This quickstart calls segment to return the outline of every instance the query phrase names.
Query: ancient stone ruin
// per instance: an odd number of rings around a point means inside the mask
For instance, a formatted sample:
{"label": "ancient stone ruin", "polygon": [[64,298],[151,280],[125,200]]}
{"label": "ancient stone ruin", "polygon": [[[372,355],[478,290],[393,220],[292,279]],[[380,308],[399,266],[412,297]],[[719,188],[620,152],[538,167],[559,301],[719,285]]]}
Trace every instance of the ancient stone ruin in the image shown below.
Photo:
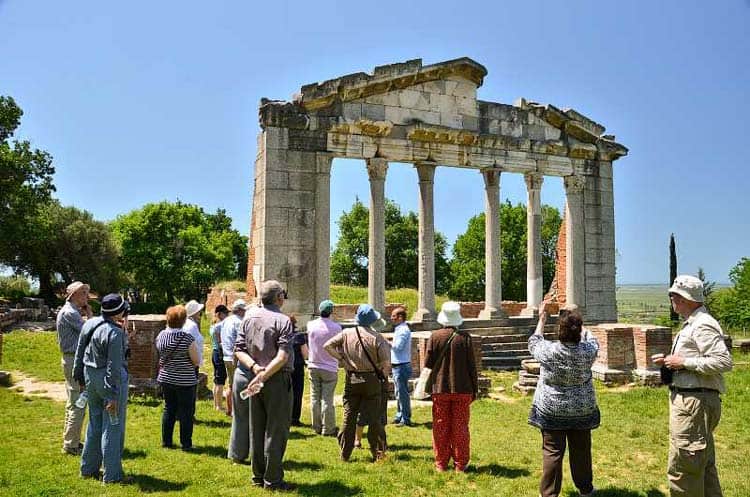
{"label": "ancient stone ruin", "polygon": [[[417,331],[436,328],[433,188],[436,167],[457,167],[476,170],[482,179],[485,193],[486,237],[486,287],[484,303],[466,305],[474,311],[464,324],[478,340],[484,368],[514,369],[527,357],[526,342],[543,296],[541,244],[541,188],[545,177],[562,177],[566,191],[565,220],[558,253],[558,270],[553,287],[557,305],[576,304],[590,326],[616,322],[613,162],[629,152],[602,125],[576,111],[519,99],[513,105],[477,100],[477,91],[488,72],[483,66],[468,57],[425,66],[420,59],[377,67],[370,73],[357,73],[303,86],[292,101],[261,100],[247,279],[247,298],[255,298],[259,281],[278,279],[291,294],[284,311],[297,314],[301,326],[314,315],[317,303],[330,295],[330,177],[333,158],[361,159],[370,179],[370,199],[368,300],[377,310],[386,311],[385,290],[384,188],[390,161],[413,164],[418,176],[419,222],[418,309],[413,309],[412,324]],[[502,302],[500,198],[501,176],[522,173],[528,190],[527,301],[522,306]],[[611,377],[613,372],[641,368],[642,361],[620,361],[614,369],[606,362],[599,368]],[[607,337],[620,328],[600,328],[606,344],[614,343]],[[556,321],[553,317],[546,332],[554,335]]]}

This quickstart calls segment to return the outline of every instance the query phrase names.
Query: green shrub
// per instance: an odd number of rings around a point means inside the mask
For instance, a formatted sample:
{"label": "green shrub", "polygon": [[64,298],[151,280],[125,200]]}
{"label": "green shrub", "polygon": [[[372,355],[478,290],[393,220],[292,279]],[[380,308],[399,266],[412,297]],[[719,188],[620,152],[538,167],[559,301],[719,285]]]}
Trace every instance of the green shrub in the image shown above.
{"label": "green shrub", "polygon": [[31,295],[31,286],[29,282],[26,278],[19,276],[0,276],[0,296],[4,297],[12,301],[17,301],[24,297]]}

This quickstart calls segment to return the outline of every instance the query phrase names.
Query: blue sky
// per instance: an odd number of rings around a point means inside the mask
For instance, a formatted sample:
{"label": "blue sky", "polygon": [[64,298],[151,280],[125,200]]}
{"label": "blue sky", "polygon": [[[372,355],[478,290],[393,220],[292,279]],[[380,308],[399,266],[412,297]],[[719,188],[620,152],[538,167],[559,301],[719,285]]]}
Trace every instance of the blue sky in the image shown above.
{"label": "blue sky", "polygon": [[[90,210],[98,219],[108,220],[148,202],[179,199],[211,210],[226,208],[240,232],[248,234],[259,98],[290,99],[301,85],[412,58],[422,58],[425,65],[468,55],[490,71],[478,93],[480,99],[511,104],[517,97],[574,109],[605,125],[631,153],[615,163],[615,188],[618,283],[666,282],[669,233],[676,234],[680,272],[694,272],[702,265],[711,279],[726,282],[729,269],[743,256],[750,256],[749,161],[746,151],[750,133],[750,1],[632,1],[416,2],[382,0],[378,2],[203,2],[185,1],[77,2],[0,0],[0,94],[13,96],[25,112],[19,135],[55,156],[57,195],[62,202]],[[474,171],[440,168],[436,175],[436,225],[452,243],[470,218],[483,210],[482,178]],[[363,162],[336,160],[332,180],[332,218],[336,219],[357,197],[368,200],[368,185]],[[405,209],[417,210],[417,173],[407,164],[392,164],[385,192]],[[502,199],[526,202],[522,177],[506,173],[502,179]],[[560,178],[547,178],[542,193],[543,202],[560,207],[564,203]]]}

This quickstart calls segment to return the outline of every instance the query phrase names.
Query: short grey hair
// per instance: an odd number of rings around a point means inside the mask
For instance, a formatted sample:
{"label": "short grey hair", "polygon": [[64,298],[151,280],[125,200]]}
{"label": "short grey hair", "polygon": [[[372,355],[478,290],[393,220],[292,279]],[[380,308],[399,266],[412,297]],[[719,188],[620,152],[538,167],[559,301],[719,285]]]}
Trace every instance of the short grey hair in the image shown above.
{"label": "short grey hair", "polygon": [[266,305],[274,304],[277,298],[284,290],[282,286],[278,281],[274,280],[268,280],[263,282],[260,287],[260,295],[262,303]]}

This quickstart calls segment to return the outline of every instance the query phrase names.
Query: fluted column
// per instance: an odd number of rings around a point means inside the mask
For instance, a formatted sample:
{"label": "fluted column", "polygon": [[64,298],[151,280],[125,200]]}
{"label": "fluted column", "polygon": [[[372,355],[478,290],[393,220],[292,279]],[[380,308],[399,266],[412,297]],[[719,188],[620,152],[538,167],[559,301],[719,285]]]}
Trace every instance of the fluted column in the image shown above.
{"label": "fluted column", "polygon": [[435,268],[434,245],[434,206],[433,199],[434,175],[436,167],[435,163],[418,163],[416,167],[419,179],[419,228],[418,295],[418,308],[414,315],[414,320],[431,321],[436,319],[435,306]]}
{"label": "fluted column", "polygon": [[500,197],[500,170],[491,169],[482,171],[485,187],[485,307],[479,314],[479,319],[494,319],[507,316],[502,309],[502,293],[501,260],[502,255],[501,244]]}
{"label": "fluted column", "polygon": [[330,291],[330,176],[332,160],[332,156],[325,154],[318,154],[316,158],[315,220],[315,238],[316,272],[314,305],[328,298]]}
{"label": "fluted column", "polygon": [[543,297],[542,243],[541,238],[541,229],[542,221],[540,191],[543,183],[543,176],[538,173],[526,173],[525,178],[528,193],[527,216],[527,305],[521,314],[534,316],[538,314],[538,309]]}
{"label": "fluted column", "polygon": [[388,163],[385,159],[377,158],[367,159],[367,169],[370,182],[369,234],[368,269],[368,301],[375,309],[382,313],[385,308],[385,195],[384,190]]}
{"label": "fluted column", "polygon": [[585,306],[585,281],[584,208],[583,194],[585,182],[584,178],[580,176],[566,176],[564,180],[566,195],[566,208],[565,212],[566,232],[566,305],[577,305],[582,314]]}

